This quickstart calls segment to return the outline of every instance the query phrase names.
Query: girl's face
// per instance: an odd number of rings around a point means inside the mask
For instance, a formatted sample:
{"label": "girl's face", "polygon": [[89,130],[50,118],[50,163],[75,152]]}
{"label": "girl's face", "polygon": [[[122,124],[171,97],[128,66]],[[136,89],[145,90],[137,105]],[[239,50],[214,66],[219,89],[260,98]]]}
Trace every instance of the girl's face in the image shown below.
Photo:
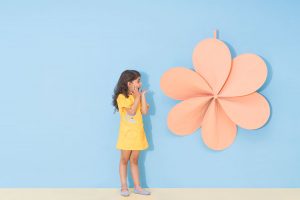
{"label": "girl's face", "polygon": [[135,88],[139,90],[140,90],[140,89],[142,86],[141,78],[139,76],[138,78],[132,81],[133,82],[128,82],[128,84],[129,92],[133,92]]}

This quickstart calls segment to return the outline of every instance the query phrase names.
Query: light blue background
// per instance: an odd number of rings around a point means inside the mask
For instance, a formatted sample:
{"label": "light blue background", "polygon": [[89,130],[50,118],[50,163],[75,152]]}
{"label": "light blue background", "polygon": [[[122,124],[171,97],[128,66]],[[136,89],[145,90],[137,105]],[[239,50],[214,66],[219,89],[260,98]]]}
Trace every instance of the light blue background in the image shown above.
{"label": "light blue background", "polygon": [[[114,114],[111,104],[111,95],[121,72],[126,68],[141,70],[143,83],[151,91],[147,97],[152,109],[149,116],[144,118],[150,149],[142,154],[140,165],[143,186],[152,187],[300,187],[300,131],[299,127],[300,43],[300,3],[295,1],[203,1],[91,1],[1,1],[0,6],[0,165],[0,187],[119,187],[119,176],[118,171],[119,153],[115,148],[118,133],[119,113]],[[181,137],[175,136],[167,129],[166,120],[168,112],[177,102],[163,95],[159,87],[159,81],[162,73],[174,66],[193,67],[191,58],[193,49],[198,42],[213,35],[215,28],[220,29],[220,38],[230,46],[234,56],[243,53],[255,53],[263,57],[268,64],[269,74],[267,82],[260,90],[271,103],[272,115],[267,125],[260,129],[252,131],[239,129],[237,139],[230,148],[221,152],[210,151],[202,142],[199,129],[191,136]]]}

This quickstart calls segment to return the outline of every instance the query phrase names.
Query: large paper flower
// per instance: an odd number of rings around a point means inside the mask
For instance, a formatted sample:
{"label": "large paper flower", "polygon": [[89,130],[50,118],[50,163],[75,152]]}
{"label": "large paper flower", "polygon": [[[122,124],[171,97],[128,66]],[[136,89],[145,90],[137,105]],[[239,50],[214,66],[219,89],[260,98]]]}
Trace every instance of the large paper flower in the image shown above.
{"label": "large paper flower", "polygon": [[193,63],[195,71],[182,67],[178,67],[172,68],[163,74],[160,84],[161,88],[166,95],[174,99],[182,101],[175,106],[169,113],[167,122],[170,130],[177,135],[187,135],[195,132],[198,128],[202,127],[202,138],[205,144],[210,148],[214,150],[222,150],[230,146],[233,142],[236,136],[237,130],[237,125],[246,129],[256,129],[262,127],[268,120],[270,113],[270,108],[266,99],[260,94],[256,92],[265,82],[267,75],[267,68],[265,62],[258,56],[254,54],[243,54],[238,56],[232,60],[229,48],[221,41],[217,39],[215,34],[215,38],[206,39],[199,43],[194,50],[193,57]]}

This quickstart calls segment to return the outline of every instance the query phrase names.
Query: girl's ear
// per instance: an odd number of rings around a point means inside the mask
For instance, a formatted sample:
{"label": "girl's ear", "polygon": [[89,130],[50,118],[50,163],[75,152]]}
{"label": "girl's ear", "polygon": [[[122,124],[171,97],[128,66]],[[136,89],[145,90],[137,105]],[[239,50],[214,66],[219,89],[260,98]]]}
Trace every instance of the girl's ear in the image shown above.
{"label": "girl's ear", "polygon": [[129,90],[132,86],[132,83],[131,82],[127,82],[127,86]]}

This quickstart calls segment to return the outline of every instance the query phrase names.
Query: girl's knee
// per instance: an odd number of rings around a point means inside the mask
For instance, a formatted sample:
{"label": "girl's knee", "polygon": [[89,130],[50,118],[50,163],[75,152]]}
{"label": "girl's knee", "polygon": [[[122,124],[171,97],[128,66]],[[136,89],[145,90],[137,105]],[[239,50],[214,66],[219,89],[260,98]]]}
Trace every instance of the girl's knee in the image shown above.
{"label": "girl's knee", "polygon": [[125,158],[121,158],[120,161],[121,164],[126,165],[128,164],[129,159]]}
{"label": "girl's knee", "polygon": [[131,157],[130,160],[131,165],[132,164],[136,164],[137,166],[138,162],[138,157]]}

